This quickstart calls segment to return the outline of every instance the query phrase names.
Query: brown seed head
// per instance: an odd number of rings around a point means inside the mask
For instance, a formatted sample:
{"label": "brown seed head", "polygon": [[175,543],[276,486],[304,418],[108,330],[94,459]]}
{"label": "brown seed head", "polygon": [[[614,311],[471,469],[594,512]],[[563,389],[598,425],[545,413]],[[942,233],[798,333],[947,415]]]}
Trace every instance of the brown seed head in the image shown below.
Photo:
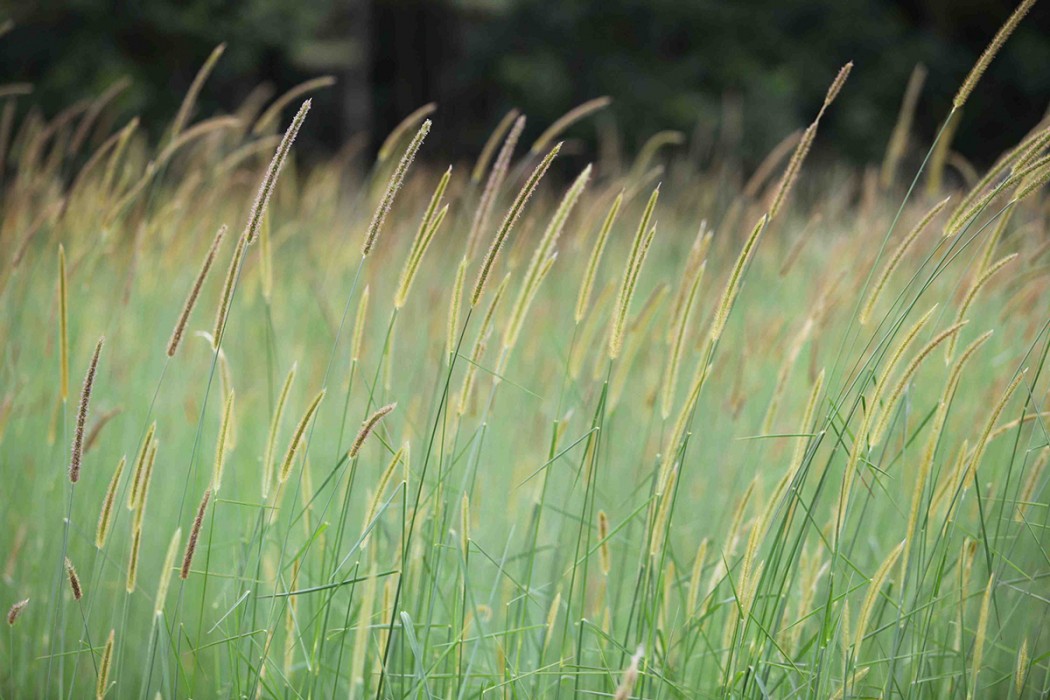
{"label": "brown seed head", "polygon": [[9,610],[7,616],[7,621],[10,626],[14,625],[17,619],[30,602],[30,598],[26,598],[12,605]]}
{"label": "brown seed head", "polygon": [[192,560],[194,555],[207,506],[211,496],[211,489],[205,491],[201,501],[194,521],[186,548],[179,577],[184,580],[188,578],[190,571]]}
{"label": "brown seed head", "polygon": [[104,338],[103,336],[98,341],[85,378],[80,400],[69,469],[69,478],[71,483],[76,483],[79,479],[84,440],[85,426],[87,421],[89,404]]}
{"label": "brown seed head", "polygon": [[83,594],[83,590],[76,570],[69,558],[65,558],[65,566],[71,589],[75,600],[80,600]]}

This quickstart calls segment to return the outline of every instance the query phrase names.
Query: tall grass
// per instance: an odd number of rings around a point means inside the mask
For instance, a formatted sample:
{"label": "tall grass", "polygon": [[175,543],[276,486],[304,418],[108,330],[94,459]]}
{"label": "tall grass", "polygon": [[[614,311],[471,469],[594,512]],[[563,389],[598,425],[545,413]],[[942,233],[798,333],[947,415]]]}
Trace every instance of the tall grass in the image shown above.
{"label": "tall grass", "polygon": [[[0,484],[0,592],[9,625],[0,639],[0,694],[6,697],[542,697],[1041,697],[1050,692],[1047,616],[1050,300],[1045,192],[1048,140],[1042,124],[979,179],[933,165],[938,139],[903,186],[910,119],[903,113],[879,179],[805,157],[821,143],[816,126],[850,95],[844,67],[808,130],[789,137],[746,184],[731,181],[731,154],[704,159],[679,137],[661,136],[632,163],[588,162],[551,142],[586,131],[606,98],[586,102],[544,131],[527,154],[513,153],[526,122],[515,110],[499,123],[481,155],[464,153],[464,167],[430,166],[423,137],[442,126],[433,104],[406,116],[374,164],[358,157],[299,163],[291,139],[311,121],[285,109],[300,93],[236,110],[237,122],[192,121],[195,99],[222,52],[209,58],[159,150],[131,124],[114,121],[111,90],[76,115],[47,121],[31,110],[13,129],[0,197],[0,237],[16,253],[0,266]],[[67,408],[67,361],[89,372],[78,412]],[[232,251],[219,247],[224,224],[244,229]],[[922,107],[921,80],[912,80],[903,112]],[[994,50],[959,89],[968,98]],[[224,255],[226,279],[205,274]],[[219,308],[213,326],[194,305]]]}

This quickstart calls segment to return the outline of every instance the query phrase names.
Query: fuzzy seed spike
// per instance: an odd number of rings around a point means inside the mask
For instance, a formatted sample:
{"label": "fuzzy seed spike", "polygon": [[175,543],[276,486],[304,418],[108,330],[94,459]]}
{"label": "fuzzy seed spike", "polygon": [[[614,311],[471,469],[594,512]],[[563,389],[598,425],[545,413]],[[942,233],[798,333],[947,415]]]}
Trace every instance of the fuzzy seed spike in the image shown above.
{"label": "fuzzy seed spike", "polygon": [[168,357],[173,357],[177,351],[180,344],[193,309],[195,305],[204,282],[213,263],[227,228],[224,224],[219,228],[207,253],[197,276],[184,304],[178,320],[170,338],[167,350]]}
{"label": "fuzzy seed spike", "polygon": [[296,427],[281,466],[278,476],[278,482],[282,484],[288,479],[297,453],[303,441],[306,430],[315,414],[325,394],[324,388],[314,398]]}
{"label": "fuzzy seed spike", "polygon": [[516,197],[491,243],[478,275],[471,298],[471,308],[475,307],[480,300],[496,259],[515,223],[522,212],[526,203],[560,151],[562,144],[558,143],[536,167]]}
{"label": "fuzzy seed spike", "polygon": [[185,551],[180,572],[180,578],[185,581],[189,576],[192,562],[196,549],[200,532],[208,504],[212,494],[211,490],[209,489],[204,492],[195,517]]}
{"label": "fuzzy seed spike", "polygon": [[97,343],[84,381],[80,399],[68,473],[70,482],[74,484],[79,480],[83,451],[85,427],[88,417],[90,400],[104,338],[100,338]]}
{"label": "fuzzy seed spike", "polygon": [[431,122],[428,118],[422,124],[416,134],[410,142],[397,166],[392,174],[387,186],[374,214],[362,248],[362,257],[367,257],[373,249],[386,218],[390,211],[395,198],[403,183],[408,170],[431,128]]}
{"label": "fuzzy seed spike", "polygon": [[374,429],[379,421],[395,409],[398,404],[392,403],[378,409],[368,418],[364,422],[348,453],[351,459],[355,458],[364,442]]}

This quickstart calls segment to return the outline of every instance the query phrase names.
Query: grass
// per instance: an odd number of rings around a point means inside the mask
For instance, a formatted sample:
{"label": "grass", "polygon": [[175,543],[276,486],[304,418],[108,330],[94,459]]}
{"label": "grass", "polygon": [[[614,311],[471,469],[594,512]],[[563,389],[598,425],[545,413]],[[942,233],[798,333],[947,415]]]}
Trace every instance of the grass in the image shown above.
{"label": "grass", "polygon": [[[942,171],[944,160],[915,154],[880,177],[806,160],[818,121],[757,180],[743,182],[732,153],[643,149],[645,163],[586,162],[558,128],[510,161],[521,127],[489,165],[516,112],[501,122],[479,169],[428,167],[426,133],[440,131],[441,111],[430,104],[401,123],[374,164],[350,150],[304,168],[290,140],[311,121],[301,108],[283,140],[271,112],[192,123],[192,104],[179,111],[168,144],[151,145],[132,122],[83,126],[88,104],[46,122],[32,111],[3,138],[0,287],[0,543],[3,605],[13,607],[0,646],[0,694],[8,697],[182,697],[922,697],[1039,697],[1050,692],[1047,462],[1050,329],[1044,133],[1039,131],[983,181]],[[67,371],[94,378],[83,426],[66,391]],[[825,104],[850,97],[843,69]],[[563,121],[578,130],[601,99]],[[570,188],[546,170],[552,162],[576,177]],[[81,598],[68,586],[67,559],[77,565]],[[67,478],[74,442],[79,481]]]}

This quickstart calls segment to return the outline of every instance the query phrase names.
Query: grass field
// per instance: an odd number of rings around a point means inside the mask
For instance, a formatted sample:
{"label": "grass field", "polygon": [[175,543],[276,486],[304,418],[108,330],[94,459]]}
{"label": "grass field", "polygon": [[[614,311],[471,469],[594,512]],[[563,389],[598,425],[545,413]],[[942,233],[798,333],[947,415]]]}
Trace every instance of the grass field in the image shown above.
{"label": "grass field", "polygon": [[811,127],[787,139],[755,173],[741,174],[730,154],[660,133],[629,163],[607,147],[593,164],[565,137],[589,127],[588,107],[527,144],[512,113],[485,148],[446,171],[427,156],[427,140],[440,133],[441,113],[411,115],[369,164],[354,145],[318,164],[297,163],[291,137],[311,128],[307,102],[192,121],[193,93],[158,145],[142,136],[137,122],[113,122],[106,96],[50,119],[3,117],[0,291],[0,602],[11,607],[0,641],[2,697],[438,697],[442,698],[1041,697],[1050,692],[1047,355],[1050,350],[1050,237],[1045,190],[1050,129],[1043,123],[986,173],[974,173],[949,146],[955,109],[928,154],[908,147],[908,102],[884,165],[861,172],[805,159],[822,115],[850,96],[844,68]]}

